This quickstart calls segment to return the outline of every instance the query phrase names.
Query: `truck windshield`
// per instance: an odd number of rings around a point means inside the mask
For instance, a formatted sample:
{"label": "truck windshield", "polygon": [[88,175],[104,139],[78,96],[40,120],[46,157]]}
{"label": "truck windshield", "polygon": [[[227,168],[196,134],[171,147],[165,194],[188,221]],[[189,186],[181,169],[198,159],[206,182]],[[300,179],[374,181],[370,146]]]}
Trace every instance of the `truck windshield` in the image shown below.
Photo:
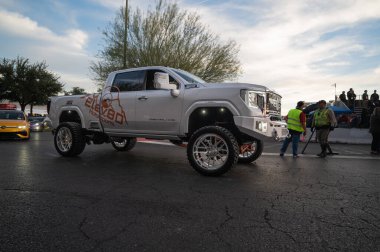
{"label": "truck windshield", "polygon": [[189,83],[205,83],[205,81],[198,77],[190,73],[183,70],[175,69],[171,69],[182,78]]}

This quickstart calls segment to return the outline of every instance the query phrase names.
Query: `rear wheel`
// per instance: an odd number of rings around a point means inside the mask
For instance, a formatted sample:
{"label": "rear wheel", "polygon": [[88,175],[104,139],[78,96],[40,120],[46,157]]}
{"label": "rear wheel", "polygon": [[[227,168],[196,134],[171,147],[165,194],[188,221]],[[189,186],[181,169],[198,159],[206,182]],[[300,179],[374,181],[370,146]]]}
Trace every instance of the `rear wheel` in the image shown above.
{"label": "rear wheel", "polygon": [[188,159],[193,168],[200,173],[207,176],[217,176],[223,174],[228,171],[237,163],[239,151],[239,147],[235,136],[227,129],[217,126],[207,126],[199,129],[191,136],[187,148],[187,153]]}
{"label": "rear wheel", "polygon": [[54,141],[55,147],[58,153],[59,153],[63,156],[74,156],[78,155],[83,152],[86,144],[84,135],[82,133],[81,125],[77,123],[71,122],[64,122],[59,125],[55,133],[54,137]]}
{"label": "rear wheel", "polygon": [[111,142],[112,146],[118,151],[128,151],[134,148],[136,144],[137,140],[136,138],[116,138],[118,139],[113,139]]}
{"label": "rear wheel", "polygon": [[263,142],[257,139],[252,142],[245,144],[241,145],[240,148],[240,152],[238,160],[239,163],[250,163],[254,161],[261,156],[261,155],[263,151]]}

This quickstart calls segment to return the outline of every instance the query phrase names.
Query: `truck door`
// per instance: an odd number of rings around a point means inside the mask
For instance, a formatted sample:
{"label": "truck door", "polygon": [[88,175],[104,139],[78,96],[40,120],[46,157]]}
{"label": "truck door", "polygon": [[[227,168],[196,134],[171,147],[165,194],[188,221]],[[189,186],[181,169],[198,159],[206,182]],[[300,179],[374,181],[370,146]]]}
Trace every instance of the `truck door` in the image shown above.
{"label": "truck door", "polygon": [[[182,107],[183,93],[182,91],[178,97],[173,97],[170,90],[155,89],[153,82],[154,82],[154,72],[165,72],[161,70],[146,70],[145,89],[144,91],[137,92],[136,101],[136,118],[135,125],[136,129],[142,133],[165,135],[166,134],[171,135],[178,134],[179,130]],[[173,77],[169,76],[170,83],[175,84],[180,88],[180,84]]]}
{"label": "truck door", "polygon": [[100,118],[105,132],[110,133],[124,133],[133,132],[135,129],[135,122],[136,118],[135,103],[136,94],[140,91],[144,89],[144,85],[145,71],[129,71],[116,74],[112,86],[102,92],[101,101]]}

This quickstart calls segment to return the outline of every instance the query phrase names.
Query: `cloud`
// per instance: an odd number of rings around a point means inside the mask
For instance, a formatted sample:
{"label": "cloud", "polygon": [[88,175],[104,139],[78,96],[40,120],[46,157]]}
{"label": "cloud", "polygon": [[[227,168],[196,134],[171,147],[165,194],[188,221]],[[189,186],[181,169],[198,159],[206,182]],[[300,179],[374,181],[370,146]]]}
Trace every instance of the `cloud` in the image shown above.
{"label": "cloud", "polygon": [[34,39],[46,44],[56,44],[63,48],[68,49],[83,50],[87,42],[88,38],[87,34],[83,31],[77,29],[73,29],[65,31],[62,35],[57,34],[45,27],[39,26],[37,22],[34,21],[29,18],[17,13],[0,10],[0,32],[6,33],[15,37],[18,37],[22,39]]}
{"label": "cloud", "polygon": [[74,86],[78,86],[90,91],[94,91],[95,87],[92,80],[88,77],[89,73],[88,69],[90,60],[94,60],[86,50],[88,39],[87,33],[78,29],[69,29],[58,34],[45,27],[41,26],[35,21],[18,13],[0,10],[0,34],[6,34],[7,42],[2,45],[3,56],[6,56],[6,52],[12,52],[18,54],[7,56],[13,58],[20,56],[28,58],[33,62],[40,62],[45,61],[49,66],[49,70],[61,76],[60,81],[64,83],[67,90]]}
{"label": "cloud", "polygon": [[376,0],[356,1],[352,0],[346,1],[341,0],[329,1],[300,1],[296,0],[280,1],[257,1],[251,4],[239,5],[231,1],[216,5],[209,5],[195,6],[189,1],[184,2],[187,7],[200,15],[205,24],[224,39],[234,39],[240,46],[240,58],[244,72],[239,81],[266,85],[278,91],[283,97],[283,113],[287,113],[288,108],[294,107],[294,103],[299,100],[315,101],[323,98],[327,100],[334,99],[335,90],[330,85],[338,82],[338,88],[360,87],[359,83],[371,86],[376,82],[372,71],[357,72],[358,70],[352,68],[353,74],[336,72],[336,68],[346,67],[354,67],[351,60],[355,60],[356,55],[371,56],[379,55],[379,47],[373,48],[363,44],[355,34],[345,33],[345,29],[355,29],[363,23],[368,21],[380,19],[380,2]]}
{"label": "cloud", "polygon": [[376,75],[380,75],[380,66],[378,67],[375,69],[374,68],[374,72]]}

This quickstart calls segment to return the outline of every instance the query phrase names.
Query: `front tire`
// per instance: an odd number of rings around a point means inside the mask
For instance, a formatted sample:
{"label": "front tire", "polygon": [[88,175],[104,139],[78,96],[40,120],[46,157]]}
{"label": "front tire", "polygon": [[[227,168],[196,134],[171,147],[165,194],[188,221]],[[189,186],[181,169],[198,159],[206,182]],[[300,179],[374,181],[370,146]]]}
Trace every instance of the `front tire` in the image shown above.
{"label": "front tire", "polygon": [[261,156],[264,146],[263,142],[261,140],[255,139],[254,141],[249,143],[250,144],[240,146],[241,150],[239,155],[238,162],[246,164],[251,163]]}
{"label": "front tire", "polygon": [[237,163],[239,151],[239,147],[235,136],[227,129],[217,126],[207,126],[201,128],[192,134],[188,143],[187,152],[188,160],[194,169],[203,175],[210,176],[218,176],[227,172]]}
{"label": "front tire", "polygon": [[83,152],[86,144],[85,138],[82,133],[82,129],[80,124],[72,122],[65,122],[60,124],[55,132],[54,141],[55,147],[58,153],[65,157],[76,156]]}
{"label": "front tire", "polygon": [[136,144],[137,140],[136,138],[119,138],[111,141],[112,146],[118,151],[128,151],[134,148]]}

